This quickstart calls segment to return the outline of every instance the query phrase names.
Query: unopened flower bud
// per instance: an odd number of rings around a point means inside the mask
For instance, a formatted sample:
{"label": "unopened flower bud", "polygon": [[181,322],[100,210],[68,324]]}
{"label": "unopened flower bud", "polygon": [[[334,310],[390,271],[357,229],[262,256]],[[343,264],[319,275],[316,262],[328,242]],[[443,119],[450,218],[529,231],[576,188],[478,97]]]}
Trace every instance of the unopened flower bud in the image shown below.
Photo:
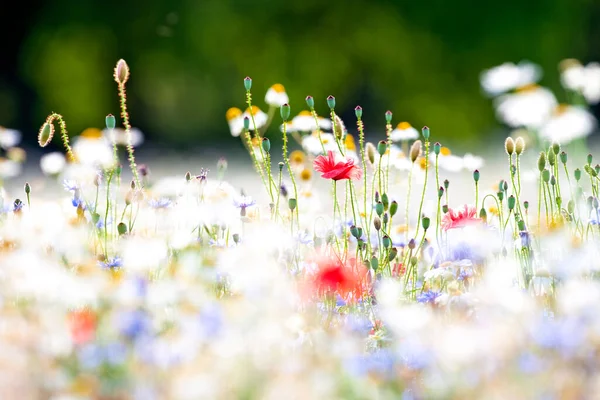
{"label": "unopened flower bud", "polygon": [[591,165],[593,158],[592,154],[588,154],[587,157],[587,164],[590,165]]}
{"label": "unopened flower bud", "polygon": [[430,131],[428,127],[426,126],[425,125],[422,129],[422,134],[425,140],[428,141],[430,136]]}
{"label": "unopened flower bud", "polygon": [[442,198],[442,197],[444,193],[444,189],[441,185],[438,190],[438,198]]}
{"label": "unopened flower bud", "polygon": [[385,248],[387,248],[391,246],[391,240],[389,236],[388,235],[384,235],[382,239],[382,243]]}
{"label": "unopened flower bud", "polygon": [[497,194],[497,196],[500,202],[502,202],[504,198],[504,192],[500,191]]}
{"label": "unopened flower bud", "polygon": [[51,141],[53,137],[54,133],[54,127],[51,123],[45,122],[40,129],[38,136],[38,142],[41,147],[44,147],[48,145]]}
{"label": "unopened flower bud", "polygon": [[381,196],[381,201],[383,205],[385,211],[387,211],[389,207],[389,199],[387,194],[385,193],[384,192]]}
{"label": "unopened flower bud", "polygon": [[429,228],[431,222],[429,217],[423,217],[421,221],[422,222],[422,226],[425,231]]}
{"label": "unopened flower bud", "polygon": [[382,202],[377,202],[375,208],[377,215],[380,216],[382,215],[384,211],[384,207]]}
{"label": "unopened flower bud", "polygon": [[244,80],[244,86],[247,92],[251,90],[252,84],[252,80],[248,75]]}
{"label": "unopened flower bud", "polygon": [[575,209],[575,203],[572,199],[568,201],[567,206],[567,210],[569,214],[573,214]]}
{"label": "unopened flower bud", "polygon": [[540,152],[540,154],[538,158],[538,170],[541,172],[545,169],[546,165],[546,153],[544,152]]}
{"label": "unopened flower bud", "polygon": [[269,153],[270,149],[270,140],[266,137],[262,139],[262,149],[267,153]]}
{"label": "unopened flower bud", "polygon": [[559,156],[560,157],[560,161],[564,164],[566,164],[568,159],[567,154],[566,152],[562,151]]}
{"label": "unopened flower bud", "polygon": [[293,211],[297,206],[297,200],[294,198],[289,198],[288,201],[288,205],[290,210]]}
{"label": "unopened flower bud", "polygon": [[398,204],[396,201],[392,201],[389,208],[390,216],[393,217],[396,213],[398,209]]}
{"label": "unopened flower bud", "polygon": [[549,151],[547,155],[548,160],[548,164],[553,167],[556,163],[556,154],[553,152],[555,151]]}
{"label": "unopened flower bud", "polygon": [[378,269],[379,263],[377,257],[373,256],[370,261],[370,265],[371,269],[376,270]]}
{"label": "unopened flower bud", "polygon": [[410,158],[413,163],[418,159],[421,154],[422,150],[422,143],[420,140],[416,140],[412,145],[409,152]]}
{"label": "unopened flower bud", "polygon": [[331,95],[326,98],[327,104],[330,109],[334,109],[336,104],[335,97]]}
{"label": "unopened flower bud", "polygon": [[311,95],[307,96],[305,100],[308,107],[312,110],[314,107],[314,99]]}
{"label": "unopened flower bud", "polygon": [[445,179],[443,182],[444,187],[447,191],[449,187],[449,183],[450,183],[448,179]]}
{"label": "unopened flower bud", "polygon": [[473,178],[475,182],[478,182],[480,179],[480,174],[479,170],[475,170],[473,173]]}
{"label": "unopened flower bud", "polygon": [[243,120],[243,124],[245,132],[246,131],[248,131],[250,126],[250,118],[246,116],[245,116]]}
{"label": "unopened flower bud", "polygon": [[281,119],[282,117],[283,121],[288,121],[291,111],[290,105],[287,103],[286,103],[281,106],[280,111]]}
{"label": "unopened flower bud", "polygon": [[379,231],[381,228],[381,222],[380,218],[376,216],[377,217],[374,217],[373,223],[376,230]]}
{"label": "unopened flower bud", "polygon": [[410,250],[414,250],[416,248],[416,244],[415,239],[410,239],[407,245],[407,246]]}
{"label": "unopened flower bud", "polygon": [[522,231],[526,231],[525,221],[521,219],[522,220],[519,220],[517,224],[518,226],[519,231],[524,232]]}
{"label": "unopened flower bud", "polygon": [[433,146],[433,151],[436,156],[438,156],[440,154],[441,150],[441,144],[439,142],[435,142]]}
{"label": "unopened flower bud", "polygon": [[521,155],[524,152],[525,148],[526,148],[524,139],[521,137],[517,137],[516,141],[515,142],[515,151],[517,155]]}
{"label": "unopened flower bud", "polygon": [[375,163],[375,158],[376,150],[373,144],[369,142],[366,145],[366,151],[367,157],[370,163],[373,164]]}
{"label": "unopened flower bud", "polygon": [[525,201],[524,200],[523,205],[526,211],[527,210],[529,209],[529,205],[530,205],[529,201]]}
{"label": "unopened flower bud", "polygon": [[129,78],[129,68],[125,60],[121,59],[117,62],[117,64],[114,71],[114,78],[116,82],[120,85],[124,85],[127,81]]}
{"label": "unopened flower bud", "polygon": [[119,235],[123,235],[127,233],[127,226],[124,222],[120,222],[117,226],[117,228]]}
{"label": "unopened flower bud", "polygon": [[186,172],[185,177],[186,182],[190,182],[191,180],[191,174],[188,170],[188,172]]}
{"label": "unopened flower bud", "polygon": [[445,205],[442,205],[442,210],[444,214],[448,213],[449,209],[448,205],[447,204],[443,204]]}
{"label": "unopened flower bud", "polygon": [[30,184],[26,182],[24,188],[24,190],[26,194],[30,194],[31,193],[31,189]]}
{"label": "unopened flower bud", "polygon": [[559,143],[555,142],[553,142],[551,147],[553,152],[555,155],[555,156],[559,154],[561,148]]}
{"label": "unopened flower bud", "polygon": [[544,169],[542,172],[542,178],[545,183],[548,183],[550,180],[550,171],[548,169]]}
{"label": "unopened flower bud", "polygon": [[398,253],[397,249],[394,247],[392,248],[391,248],[389,252],[388,259],[389,262],[393,261],[396,257]]}
{"label": "unopened flower bud", "polygon": [[516,198],[512,195],[510,196],[509,196],[507,200],[508,208],[509,210],[513,210],[516,204]]}
{"label": "unopened flower bud", "polygon": [[505,141],[505,149],[506,153],[510,156],[514,153],[515,149],[515,144],[513,139],[511,138],[513,137],[507,137]]}
{"label": "unopened flower bud", "polygon": [[391,123],[393,114],[391,114],[393,113],[389,110],[385,112],[385,115],[386,123],[389,124]]}
{"label": "unopened flower bud", "polygon": [[386,227],[389,222],[389,214],[386,212],[383,214],[382,221],[384,225],[384,227],[385,225]]}
{"label": "unopened flower bud", "polygon": [[485,222],[487,222],[487,213],[485,209],[485,208],[482,207],[480,210],[479,214],[479,218],[483,220]]}
{"label": "unopened flower bud", "polygon": [[113,114],[108,114],[105,119],[105,121],[107,129],[114,129],[116,125],[116,120]]}
{"label": "unopened flower bud", "polygon": [[355,107],[355,114],[357,119],[361,119],[362,117],[363,112],[362,107],[358,105],[358,106]]}
{"label": "unopened flower bud", "polygon": [[574,176],[576,181],[579,181],[581,178],[581,170],[578,168],[574,170]]}
{"label": "unopened flower bud", "polygon": [[386,153],[387,147],[387,142],[382,140],[378,142],[377,149],[378,152],[381,157]]}

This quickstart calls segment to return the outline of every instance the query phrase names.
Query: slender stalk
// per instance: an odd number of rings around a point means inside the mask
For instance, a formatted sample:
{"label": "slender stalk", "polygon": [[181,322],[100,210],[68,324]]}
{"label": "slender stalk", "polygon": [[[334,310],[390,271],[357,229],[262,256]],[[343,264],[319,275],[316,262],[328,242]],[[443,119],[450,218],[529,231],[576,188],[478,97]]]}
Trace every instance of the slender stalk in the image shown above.
{"label": "slender stalk", "polygon": [[427,185],[428,177],[429,155],[429,140],[425,140],[425,174],[424,183],[419,209],[417,224],[415,235],[415,238],[418,234],[420,226],[422,209],[424,201]]}
{"label": "slender stalk", "polygon": [[140,188],[142,187],[138,174],[136,162],[135,163],[134,151],[131,140],[131,126],[129,120],[129,116],[127,110],[126,97],[125,82],[123,82],[118,84],[118,88],[120,101],[121,118],[122,118],[125,129],[127,144],[126,142],[126,147],[128,154],[129,165],[135,180],[137,186]]}

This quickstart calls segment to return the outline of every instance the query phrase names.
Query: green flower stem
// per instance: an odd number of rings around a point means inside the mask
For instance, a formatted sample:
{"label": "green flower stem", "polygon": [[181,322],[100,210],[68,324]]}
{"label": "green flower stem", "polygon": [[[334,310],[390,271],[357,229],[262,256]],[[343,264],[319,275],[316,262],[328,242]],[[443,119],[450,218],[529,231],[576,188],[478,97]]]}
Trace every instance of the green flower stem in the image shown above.
{"label": "green flower stem", "polygon": [[[56,113],[52,113],[46,118],[46,123],[52,126],[55,119],[56,121],[57,119],[60,130],[62,140],[68,156],[68,159],[72,162],[76,162],[76,158],[69,143],[69,138],[66,126],[66,123],[62,115]],[[51,135],[48,140],[49,142],[52,138],[52,133]],[[52,132],[54,128],[52,127]]]}
{"label": "green flower stem", "polygon": [[[278,189],[277,192],[277,196],[275,208],[275,212],[276,216],[275,219],[277,222],[277,218],[279,214],[279,206],[280,202],[281,190]],[[278,175],[278,184],[279,184],[278,188],[280,188],[282,184],[282,170],[280,167]]]}
{"label": "green flower stem", "polygon": [[288,152],[287,145],[287,121],[283,121],[283,159],[288,171],[293,186],[294,192],[294,196],[297,203],[295,207],[298,224],[299,227],[299,203],[297,187],[293,172],[289,162],[289,159],[287,153]]}
{"label": "green flower stem", "polygon": [[126,147],[128,154],[129,165],[136,183],[136,184],[140,189],[142,187],[139,179],[136,162],[135,163],[134,151],[131,140],[131,126],[129,120],[129,116],[127,111],[126,96],[125,83],[119,83],[118,87],[120,102],[121,117],[125,128],[126,138],[127,142]]}
{"label": "green flower stem", "polygon": [[315,122],[317,134],[323,151],[323,154],[327,154],[326,150],[325,149],[324,144],[321,137],[321,130],[319,125],[318,116],[313,106],[310,109],[312,115]]}
{"label": "green flower stem", "polygon": [[[364,124],[360,118],[358,118],[357,123],[359,134],[359,142],[360,154],[362,163],[363,171],[363,203],[365,216],[364,219],[364,228],[366,232],[368,238],[370,238],[370,222],[367,218],[367,190],[368,192],[367,175],[366,160],[365,155]],[[372,250],[370,240],[367,240],[367,246],[370,252]]]}
{"label": "green flower stem", "polygon": [[110,186],[112,179],[113,173],[112,169],[109,173],[107,181],[106,198],[106,208],[104,222],[104,233],[105,247],[104,245],[105,251],[105,258],[108,259],[108,229],[107,225],[109,212],[110,208]]}
{"label": "green flower stem", "polygon": [[408,183],[407,198],[406,203],[405,218],[406,224],[405,241],[409,242],[408,241],[410,227],[409,212],[410,198],[412,186],[412,175],[414,166],[414,162],[412,162],[408,177]]}
{"label": "green flower stem", "polygon": [[429,140],[425,140],[425,176],[423,189],[420,202],[418,217],[416,230],[415,237],[417,237],[420,228],[421,218],[422,209],[424,201],[427,185],[428,178],[429,156]]}

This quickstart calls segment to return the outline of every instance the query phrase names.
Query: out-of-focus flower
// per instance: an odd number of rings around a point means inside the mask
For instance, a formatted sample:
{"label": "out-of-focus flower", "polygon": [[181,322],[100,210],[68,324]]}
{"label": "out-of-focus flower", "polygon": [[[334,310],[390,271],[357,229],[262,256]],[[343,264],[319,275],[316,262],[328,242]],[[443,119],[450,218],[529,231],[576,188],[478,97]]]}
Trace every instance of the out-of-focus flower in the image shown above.
{"label": "out-of-focus flower", "polygon": [[538,128],[544,124],[551,115],[557,104],[556,98],[550,90],[536,85],[529,85],[520,88],[514,93],[503,95],[495,99],[496,112],[499,119],[511,127],[519,127]]}
{"label": "out-of-focus flower", "polygon": [[325,258],[317,261],[318,268],[315,274],[311,277],[313,289],[317,295],[321,295],[330,293],[334,293],[341,296],[344,300],[348,300],[348,296],[353,295],[354,300],[360,299],[368,289],[367,270],[361,265],[356,266],[344,264],[340,259],[334,258]]}
{"label": "out-of-focus flower", "polygon": [[88,309],[83,309],[81,310],[71,312],[69,316],[69,322],[72,340],[75,344],[80,345],[89,342],[94,338],[96,327],[96,316],[94,312]]}
{"label": "out-of-focus flower", "polygon": [[242,132],[244,128],[244,120],[243,122],[244,117],[242,112],[239,108],[233,107],[228,109],[226,113],[226,118],[230,129],[231,135],[235,137],[239,137]]}
{"label": "out-of-focus flower", "polygon": [[120,257],[116,256],[116,257],[109,259],[108,260],[99,262],[99,266],[104,269],[116,269],[122,267],[122,260]]}
{"label": "out-of-focus flower", "polygon": [[170,208],[173,203],[170,199],[166,198],[160,198],[156,199],[153,199],[149,200],[148,204],[154,209],[158,210],[159,209],[165,209]]}
{"label": "out-of-focus flower", "polygon": [[5,128],[0,126],[0,147],[6,150],[19,144],[21,140],[21,133],[17,130]]}
{"label": "out-of-focus flower", "polygon": [[63,170],[66,164],[66,160],[64,155],[60,152],[54,152],[45,154],[41,157],[40,161],[40,165],[42,172],[46,175],[54,176],[60,174]]}
{"label": "out-of-focus flower", "polygon": [[291,125],[288,125],[288,131],[309,132],[319,129],[324,130],[328,130],[332,128],[331,120],[321,117],[317,117],[318,127],[313,116],[310,111],[304,110],[297,115],[291,120]]}
{"label": "out-of-focus flower", "polygon": [[464,168],[472,172],[472,171],[480,169],[484,164],[484,160],[481,156],[476,156],[470,153],[466,153],[463,157]]}
{"label": "out-of-focus flower", "polygon": [[276,107],[280,107],[284,104],[289,103],[289,98],[287,94],[283,85],[281,84],[273,84],[268,90],[265,97],[265,101],[269,106]]}
{"label": "out-of-focus flower", "polygon": [[556,108],[554,113],[550,119],[541,128],[539,132],[540,136],[551,141],[564,145],[574,140],[589,136],[593,132],[596,127],[596,120],[590,112],[583,108],[575,106],[561,105]]}
{"label": "out-of-focus flower", "polygon": [[411,124],[407,122],[400,122],[397,126],[391,133],[390,137],[392,141],[397,142],[402,141],[415,140],[419,138],[419,134],[418,130],[411,126]]}
{"label": "out-of-focus flower", "polygon": [[318,155],[323,154],[323,146],[325,149],[325,151],[339,151],[333,134],[321,132],[319,140],[319,132],[315,131],[311,135],[307,135],[303,137],[302,142],[302,146],[304,150],[308,153],[312,155]]}
{"label": "out-of-focus flower", "polygon": [[327,156],[322,155],[317,157],[314,161],[313,164],[315,171],[321,172],[323,178],[336,180],[351,179],[356,180],[362,178],[362,170],[354,164],[354,160],[350,159],[340,160],[336,160],[336,156],[332,151],[328,151]]}
{"label": "out-of-focus flower", "polygon": [[12,161],[19,163],[23,163],[26,159],[26,154],[25,150],[19,147],[10,147],[6,152],[8,160],[9,159]]}
{"label": "out-of-focus flower", "polygon": [[2,157],[0,157],[0,177],[4,179],[9,179],[17,176],[21,173],[22,169],[22,164]]}
{"label": "out-of-focus flower", "polygon": [[80,136],[75,138],[74,141],[73,150],[79,162],[85,165],[98,166],[105,168],[111,167],[114,163],[113,154],[113,150],[110,145],[106,140],[103,140],[102,133],[100,130],[93,128],[87,128]]}
{"label": "out-of-focus flower", "polygon": [[[115,142],[119,146],[127,146],[127,135],[125,129],[120,128],[116,128],[111,130],[107,129],[102,131],[103,136],[111,143]],[[133,147],[137,147],[144,143],[144,136],[142,132],[137,128],[130,128],[131,144]]]}
{"label": "out-of-focus flower", "polygon": [[588,103],[593,104],[600,102],[600,63],[594,62],[590,63],[585,66],[581,65],[579,61],[571,59],[561,61],[561,81],[564,87],[571,90],[576,91],[582,94]]}
{"label": "out-of-focus flower", "polygon": [[458,210],[450,209],[448,211],[442,218],[442,229],[446,231],[450,229],[461,228],[473,224],[482,222],[477,216],[477,211],[475,207],[467,205],[464,205],[463,208]]}
{"label": "out-of-focus flower", "polygon": [[[437,158],[439,167],[443,170],[450,172],[458,172],[462,170],[464,166],[464,159],[451,153],[450,148],[442,147],[440,154]],[[434,153],[430,153],[430,166],[435,166],[436,159],[436,155]]]}
{"label": "out-of-focus flower", "polygon": [[430,291],[430,290],[422,293],[417,296],[417,301],[420,303],[435,303],[436,299],[441,296],[442,293],[435,291]]}
{"label": "out-of-focus flower", "polygon": [[537,82],[541,76],[541,70],[539,66],[529,62],[524,61],[516,65],[514,63],[508,62],[484,71],[480,75],[481,86],[488,95],[495,96],[501,94],[522,86]]}
{"label": "out-of-focus flower", "polygon": [[[246,109],[242,116],[242,124],[243,122],[243,118],[248,117],[250,121],[249,129],[252,130],[256,129],[260,129],[265,126],[268,121],[268,115],[264,112],[257,106],[254,105],[250,108]],[[254,123],[253,121],[254,118]]]}

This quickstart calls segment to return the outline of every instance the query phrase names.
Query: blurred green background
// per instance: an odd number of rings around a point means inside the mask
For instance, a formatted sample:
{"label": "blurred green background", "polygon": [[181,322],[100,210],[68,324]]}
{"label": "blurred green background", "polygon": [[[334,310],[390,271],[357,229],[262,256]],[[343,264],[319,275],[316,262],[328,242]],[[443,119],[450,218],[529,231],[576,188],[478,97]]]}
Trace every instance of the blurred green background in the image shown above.
{"label": "blurred green background", "polygon": [[88,127],[102,127],[106,113],[118,114],[118,98],[111,71],[119,57],[128,61],[132,75],[128,85],[131,120],[150,140],[175,147],[218,143],[229,145],[239,141],[230,136],[224,114],[230,106],[244,107],[243,79],[247,74],[254,79],[253,94],[261,107],[266,89],[275,82],[285,84],[294,114],[304,108],[305,95],[313,95],[321,113],[326,111],[325,96],[335,94],[339,111],[353,129],[353,108],[359,103],[363,108],[367,129],[374,137],[383,131],[385,110],[394,111],[394,124],[404,119],[419,127],[427,123],[437,137],[456,143],[484,144],[498,127],[489,100],[480,93],[479,71],[503,62],[527,59],[540,64],[545,71],[542,83],[554,89],[560,98],[557,63],[568,56],[587,61],[600,59],[600,26],[592,22],[600,20],[600,2],[593,0],[505,0],[501,2],[428,0],[424,1],[361,0],[246,1],[242,0],[96,1],[57,0],[49,2],[35,0],[14,5],[22,10],[4,16],[0,29],[4,40],[0,70],[0,125],[22,130],[30,143],[34,143],[36,131],[51,110],[64,115],[72,135]]}

